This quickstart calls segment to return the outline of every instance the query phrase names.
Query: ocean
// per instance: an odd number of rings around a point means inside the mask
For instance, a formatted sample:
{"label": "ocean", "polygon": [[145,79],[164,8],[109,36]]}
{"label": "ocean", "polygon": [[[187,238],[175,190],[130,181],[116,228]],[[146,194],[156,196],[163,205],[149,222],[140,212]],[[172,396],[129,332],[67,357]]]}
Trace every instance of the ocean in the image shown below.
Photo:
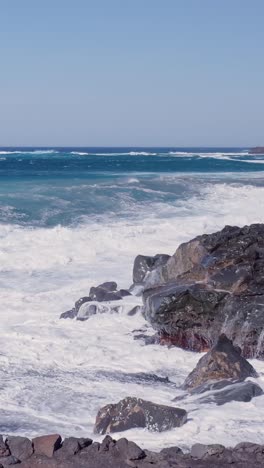
{"label": "ocean", "polygon": [[[1,309],[0,360],[0,383],[1,433],[32,436],[59,431],[63,436],[74,435],[101,439],[93,434],[93,426],[98,409],[106,404],[116,402],[127,396],[136,396],[169,405],[174,397],[181,394],[180,385],[202,355],[156,345],[145,346],[133,339],[132,330],[146,328],[146,323],[141,316],[128,317],[126,307],[118,314],[105,314],[93,316],[86,322],[58,319],[61,313],[71,308],[76,300],[89,293],[89,288],[105,281],[114,280],[124,289],[132,283],[133,260],[137,254],[154,255],[158,253],[172,254],[180,243],[199,235],[221,229],[227,224],[240,226],[264,221],[264,155],[250,155],[247,148],[0,148],[0,287]],[[264,395],[246,403],[233,402],[220,407],[210,404],[199,405],[193,396],[183,403],[189,414],[188,422],[183,427],[159,434],[141,430],[130,430],[124,435],[146,448],[157,450],[170,445],[177,445],[186,449],[196,442],[232,445],[245,440],[263,444]],[[264,363],[252,361],[260,376],[257,380],[264,390]],[[147,379],[146,373],[170,378],[171,383]],[[129,298],[127,303],[139,303],[139,298]]]}

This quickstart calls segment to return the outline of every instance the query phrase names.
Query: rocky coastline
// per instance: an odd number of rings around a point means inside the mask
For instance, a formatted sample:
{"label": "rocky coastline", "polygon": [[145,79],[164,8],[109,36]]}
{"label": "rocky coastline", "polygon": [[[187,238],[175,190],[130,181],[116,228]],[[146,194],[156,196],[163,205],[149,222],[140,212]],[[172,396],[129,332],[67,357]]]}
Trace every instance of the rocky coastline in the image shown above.
{"label": "rocky coastline", "polygon": [[63,440],[59,434],[51,434],[38,437],[31,440],[25,437],[14,436],[0,437],[0,467],[5,468],[12,465],[18,465],[22,468],[114,468],[171,468],[175,467],[184,468],[207,468],[231,466],[237,468],[264,467],[264,445],[249,443],[241,443],[232,448],[227,448],[219,444],[210,445],[196,444],[192,446],[190,452],[184,454],[179,447],[175,446],[156,452],[141,449],[137,444],[124,438],[115,441],[111,436],[107,435],[101,443],[95,442],[88,438],[78,438],[70,437]]}
{"label": "rocky coastline", "polygon": [[233,400],[246,404],[264,393],[257,381],[258,374],[247,358],[264,359],[264,224],[255,224],[246,227],[227,226],[219,232],[201,235],[190,241],[179,246],[173,255],[158,254],[152,257],[139,254],[135,260],[133,270],[133,284],[127,289],[120,289],[115,281],[108,281],[90,289],[89,293],[76,301],[72,308],[61,314],[61,319],[86,321],[95,314],[116,314],[124,310],[130,316],[141,313],[153,330],[153,335],[135,334],[134,339],[140,340],[143,346],[149,344],[175,346],[188,350],[205,353],[182,384],[182,395],[175,398],[165,406],[133,396],[128,396],[118,402],[111,402],[98,410],[94,430],[95,434],[106,435],[101,443],[85,438],[66,438],[63,442],[60,435],[54,434],[37,437],[31,441],[25,437],[9,436],[0,438],[0,468],[15,464],[25,468],[46,467],[70,468],[85,467],[89,468],[168,467],[214,467],[231,465],[237,467],[264,466],[264,446],[248,442],[243,442],[232,448],[216,445],[194,444],[189,453],[183,453],[179,447],[166,448],[158,453],[142,449],[133,442],[123,438],[115,441],[109,434],[135,428],[143,428],[154,433],[165,431],[188,424],[188,414],[183,405],[190,395],[196,397],[199,404],[225,405]]}

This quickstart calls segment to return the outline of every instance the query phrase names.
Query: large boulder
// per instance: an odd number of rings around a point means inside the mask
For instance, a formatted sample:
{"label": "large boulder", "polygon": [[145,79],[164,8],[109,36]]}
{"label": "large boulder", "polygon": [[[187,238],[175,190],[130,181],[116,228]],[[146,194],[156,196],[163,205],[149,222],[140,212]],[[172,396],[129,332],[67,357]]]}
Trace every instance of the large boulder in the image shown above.
{"label": "large boulder", "polygon": [[242,357],[240,349],[234,346],[232,342],[224,334],[219,337],[217,344],[205,355],[199,360],[195,368],[188,376],[183,384],[183,388],[188,389],[198,388],[205,383],[225,380],[238,381],[242,381],[249,377],[257,377],[257,373],[251,364],[246,359]]}
{"label": "large boulder", "polygon": [[177,408],[157,404],[137,398],[128,397],[115,404],[109,404],[99,410],[96,419],[94,431],[97,433],[103,434],[123,431],[134,428],[146,428],[152,431],[161,432],[176,427],[182,426],[187,421],[187,414],[185,410]]}
{"label": "large boulder", "polygon": [[253,357],[264,358],[264,224],[257,224],[241,228],[226,226],[223,230],[213,234],[199,236],[191,241],[180,245],[174,255],[163,265],[154,270],[146,281],[145,290],[143,294],[145,316],[160,334],[161,338],[167,337],[174,344],[187,349],[202,351],[208,350],[216,341],[219,334],[226,333],[242,350],[242,354],[246,357]]}

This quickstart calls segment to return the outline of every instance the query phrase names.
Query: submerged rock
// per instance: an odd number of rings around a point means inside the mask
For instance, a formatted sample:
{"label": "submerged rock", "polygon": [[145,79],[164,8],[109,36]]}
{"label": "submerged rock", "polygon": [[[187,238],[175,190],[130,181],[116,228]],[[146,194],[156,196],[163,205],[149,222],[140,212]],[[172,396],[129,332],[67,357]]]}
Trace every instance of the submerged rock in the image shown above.
{"label": "submerged rock", "polygon": [[232,381],[242,381],[249,377],[257,377],[257,373],[251,364],[246,359],[241,356],[241,350],[233,345],[232,341],[227,338],[223,333],[219,338],[217,344],[204,356],[200,359],[195,368],[187,377],[183,385],[183,389],[192,389],[201,387],[204,384],[208,384],[208,382],[221,381],[225,379],[228,379]]}
{"label": "submerged rock", "polygon": [[94,431],[97,433],[103,434],[123,431],[134,428],[147,428],[152,431],[161,432],[176,427],[182,426],[187,420],[187,414],[185,410],[177,408],[157,404],[137,398],[128,397],[115,404],[109,404],[99,410],[96,419]]}
{"label": "submerged rock", "polygon": [[263,391],[260,386],[253,382],[249,380],[249,381],[233,383],[229,385],[224,386],[221,390],[215,391],[199,399],[198,402],[202,404],[207,403],[214,403],[219,406],[227,403],[233,401],[246,402],[250,402],[254,398],[263,395]]}
{"label": "submerged rock", "polygon": [[221,231],[212,234],[199,236],[189,242],[182,244],[168,261],[151,273],[151,281],[146,281],[145,290],[143,295],[144,305],[144,314],[153,326],[167,342],[187,349],[199,351],[206,351],[214,344],[221,333],[226,333],[235,343],[241,347],[243,356],[264,358],[264,224],[254,224],[243,228],[227,226]]}

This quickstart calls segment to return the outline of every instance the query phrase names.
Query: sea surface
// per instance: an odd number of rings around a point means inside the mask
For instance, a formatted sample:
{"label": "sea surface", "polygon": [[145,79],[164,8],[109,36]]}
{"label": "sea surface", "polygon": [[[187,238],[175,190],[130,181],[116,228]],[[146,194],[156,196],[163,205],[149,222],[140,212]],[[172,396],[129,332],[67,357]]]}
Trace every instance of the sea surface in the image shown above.
{"label": "sea surface", "polygon": [[[1,309],[0,358],[0,433],[35,435],[54,432],[69,435],[93,437],[93,426],[98,409],[108,403],[116,402],[126,396],[136,396],[169,405],[174,397],[181,394],[180,385],[202,356],[175,348],[170,349],[156,345],[144,346],[133,338],[132,330],[147,327],[141,316],[128,317],[127,309],[140,301],[137,297],[126,300],[122,313],[97,315],[84,322],[58,319],[61,313],[71,308],[76,300],[88,294],[90,287],[109,280],[116,280],[121,288],[129,287],[132,281],[133,260],[137,254],[173,253],[179,244],[200,234],[222,229],[226,224],[242,226],[249,223],[264,222],[264,155],[250,155],[247,148],[0,148],[0,287]],[[180,404],[189,412],[188,422],[183,427],[159,434],[140,429],[128,431],[125,436],[134,440],[144,447],[157,450],[166,446],[178,445],[185,449],[196,442],[232,445],[245,440],[264,444],[264,397],[259,397],[248,403],[233,402],[219,408],[213,404],[199,405],[193,396]],[[261,376],[257,380],[264,390],[264,363],[252,361]],[[153,381],[149,374],[169,377],[171,383]]]}

